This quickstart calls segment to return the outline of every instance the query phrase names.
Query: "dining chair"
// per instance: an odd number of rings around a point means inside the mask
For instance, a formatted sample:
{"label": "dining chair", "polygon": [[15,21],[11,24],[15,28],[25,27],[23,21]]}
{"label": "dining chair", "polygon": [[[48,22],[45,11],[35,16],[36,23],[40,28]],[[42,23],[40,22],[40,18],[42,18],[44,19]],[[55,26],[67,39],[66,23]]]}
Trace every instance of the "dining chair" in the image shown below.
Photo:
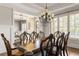
{"label": "dining chair", "polygon": [[56,31],[54,34],[54,36],[58,37],[59,35],[60,37],[61,33],[60,31]]}
{"label": "dining chair", "polygon": [[64,32],[62,33],[61,34],[57,39],[56,44],[57,47],[58,45],[59,52],[58,52],[61,57],[62,55],[62,50],[61,49],[64,43],[64,37],[65,33]]}
{"label": "dining chair", "polygon": [[[52,36],[53,38],[48,41],[47,46],[47,50],[49,50],[49,52],[48,52],[50,57],[50,55],[53,56],[57,56],[61,55],[60,49],[60,45],[61,46],[63,41],[62,41],[64,38],[65,33],[61,33],[61,34],[57,39],[55,44],[54,42],[56,38],[55,39],[54,35]],[[49,48],[48,44],[49,45],[50,43],[50,50]],[[53,41],[52,42],[52,40],[53,40]]]}
{"label": "dining chair", "polygon": [[40,48],[41,55],[44,56],[45,55],[44,50],[46,44],[48,40],[48,37],[45,38],[41,41]]}
{"label": "dining chair", "polygon": [[[58,56],[59,55],[59,47],[58,44],[55,45],[54,43],[55,38],[53,34],[51,34],[43,40],[42,41],[40,45],[40,50],[41,50],[41,53],[43,57],[45,55],[45,56]],[[44,42],[46,42],[45,44],[46,46],[43,46]],[[46,41],[47,41],[47,42]],[[58,43],[58,42],[57,42]]]}
{"label": "dining chair", "polygon": [[23,53],[17,49],[15,48],[11,48],[11,46],[9,42],[5,37],[3,33],[2,32],[1,36],[3,40],[7,51],[7,55],[10,56],[22,56]]}
{"label": "dining chair", "polygon": [[61,36],[61,32],[60,31],[56,31],[54,34],[55,39],[54,43],[56,43],[58,37]]}
{"label": "dining chair", "polygon": [[60,48],[61,50],[62,53],[63,51],[62,55],[65,56],[67,55],[68,57],[68,52],[67,47],[69,36],[70,32],[68,32],[65,36],[64,34],[64,38],[62,42],[63,42]]}
{"label": "dining chair", "polygon": [[45,33],[41,31],[39,33],[40,39],[43,39],[45,37]]}
{"label": "dining chair", "polygon": [[53,34],[50,34],[48,38],[49,38],[49,39],[46,45],[46,56],[57,56],[61,55],[61,51],[60,48],[62,44],[64,37],[65,33],[61,33],[61,34],[57,39],[56,43],[54,43],[55,38]]}
{"label": "dining chair", "polygon": [[[53,34],[50,34],[48,38],[49,39],[46,45],[46,49],[45,47],[46,52],[46,56],[57,56],[56,51],[57,53],[57,46],[54,45],[55,36],[54,38]],[[52,42],[52,40],[53,40],[53,41]]]}
{"label": "dining chair", "polygon": [[33,31],[31,34],[31,37],[34,43],[36,41],[36,37],[37,39],[39,34],[37,32]]}
{"label": "dining chair", "polygon": [[23,45],[24,45],[31,41],[31,35],[25,31],[20,35],[20,44]]}

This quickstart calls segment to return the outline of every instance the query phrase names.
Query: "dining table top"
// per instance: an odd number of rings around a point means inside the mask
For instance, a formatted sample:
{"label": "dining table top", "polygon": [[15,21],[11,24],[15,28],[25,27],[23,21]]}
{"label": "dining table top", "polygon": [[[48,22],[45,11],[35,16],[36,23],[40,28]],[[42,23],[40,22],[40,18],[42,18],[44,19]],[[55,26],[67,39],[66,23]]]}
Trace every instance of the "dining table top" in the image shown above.
{"label": "dining table top", "polygon": [[[35,42],[30,42],[24,45],[21,45],[17,47],[16,48],[20,50],[20,51],[27,52],[31,52],[36,50],[40,50],[40,40],[36,40]],[[23,50],[24,50],[25,51],[23,51]]]}

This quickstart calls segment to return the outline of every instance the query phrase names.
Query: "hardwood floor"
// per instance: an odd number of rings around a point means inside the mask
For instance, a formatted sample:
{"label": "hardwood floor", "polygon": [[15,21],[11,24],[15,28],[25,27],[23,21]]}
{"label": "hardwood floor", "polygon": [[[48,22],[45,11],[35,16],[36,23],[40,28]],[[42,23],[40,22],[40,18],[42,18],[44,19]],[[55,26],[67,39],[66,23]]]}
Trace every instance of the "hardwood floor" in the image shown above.
{"label": "hardwood floor", "polygon": [[[79,49],[69,47],[68,50],[69,56],[79,56]],[[1,55],[0,53],[0,56],[6,56],[7,54],[6,53],[2,53]]]}
{"label": "hardwood floor", "polygon": [[69,47],[68,50],[69,56],[79,56],[79,49]]}

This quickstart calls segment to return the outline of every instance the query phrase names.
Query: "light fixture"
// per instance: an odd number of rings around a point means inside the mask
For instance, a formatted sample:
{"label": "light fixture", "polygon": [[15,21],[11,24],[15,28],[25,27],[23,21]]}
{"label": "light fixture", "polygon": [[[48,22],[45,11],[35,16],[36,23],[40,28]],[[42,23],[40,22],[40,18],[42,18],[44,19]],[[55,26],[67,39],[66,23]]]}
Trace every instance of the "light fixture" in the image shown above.
{"label": "light fixture", "polygon": [[48,10],[47,5],[47,3],[45,8],[46,9],[42,12],[40,17],[39,18],[40,21],[44,23],[46,23],[51,22],[54,17],[54,14],[50,11]]}

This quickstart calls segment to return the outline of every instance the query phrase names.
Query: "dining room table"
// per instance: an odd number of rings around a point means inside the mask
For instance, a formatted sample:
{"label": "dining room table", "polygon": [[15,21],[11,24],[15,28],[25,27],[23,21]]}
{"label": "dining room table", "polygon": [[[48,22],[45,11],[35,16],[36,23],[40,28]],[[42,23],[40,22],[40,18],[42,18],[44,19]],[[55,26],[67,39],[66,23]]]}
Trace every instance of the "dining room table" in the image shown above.
{"label": "dining room table", "polygon": [[31,55],[35,54],[39,52],[40,52],[40,47],[41,41],[42,40],[38,39],[34,42],[31,42],[33,41],[26,43],[28,44],[20,45],[16,46],[16,48],[22,52],[26,55],[26,54]]}

